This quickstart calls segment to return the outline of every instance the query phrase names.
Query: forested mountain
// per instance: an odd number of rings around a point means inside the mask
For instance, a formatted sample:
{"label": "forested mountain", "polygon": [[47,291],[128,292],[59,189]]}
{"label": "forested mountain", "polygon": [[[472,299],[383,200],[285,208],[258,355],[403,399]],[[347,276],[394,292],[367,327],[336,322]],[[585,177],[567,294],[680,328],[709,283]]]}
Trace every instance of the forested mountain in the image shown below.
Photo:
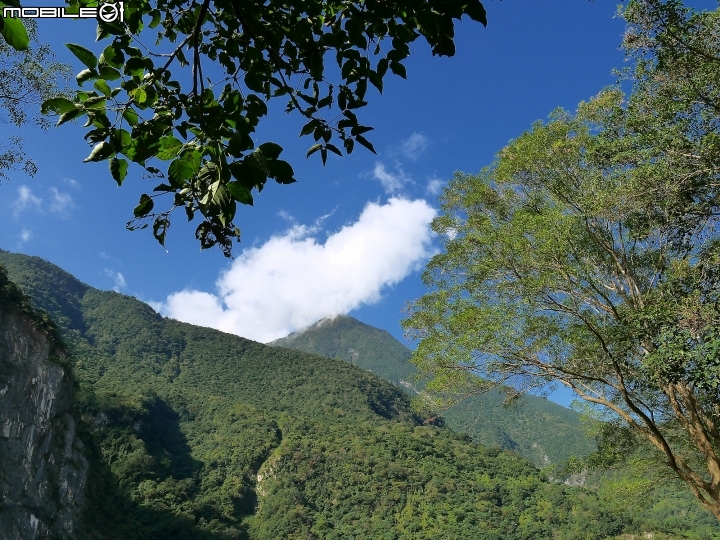
{"label": "forested mountain", "polygon": [[[144,303],[118,293],[98,291],[39,258],[0,252],[0,262],[19,286],[56,321],[68,348],[76,382],[74,414],[89,464],[85,516],[76,537],[103,539],[281,539],[438,539],[597,539],[649,529],[629,512],[611,510],[606,501],[585,490],[548,482],[537,468],[517,454],[484,447],[412,413],[407,395],[386,381],[347,362],[261,344],[221,332],[162,318]],[[689,521],[680,519],[674,530],[687,530]]]}
{"label": "forested mountain", "polygon": [[[526,396],[508,408],[504,406],[505,394],[498,389],[484,395],[472,397],[442,413],[449,427],[460,433],[466,433],[479,443],[518,451],[537,465],[560,464],[571,456],[584,456],[594,451],[594,442],[586,437],[577,413],[540,397]],[[367,325],[349,316],[339,315],[318,322],[269,344],[344,360],[374,373],[413,394],[416,386],[414,366],[408,361],[411,351],[386,331]]]}

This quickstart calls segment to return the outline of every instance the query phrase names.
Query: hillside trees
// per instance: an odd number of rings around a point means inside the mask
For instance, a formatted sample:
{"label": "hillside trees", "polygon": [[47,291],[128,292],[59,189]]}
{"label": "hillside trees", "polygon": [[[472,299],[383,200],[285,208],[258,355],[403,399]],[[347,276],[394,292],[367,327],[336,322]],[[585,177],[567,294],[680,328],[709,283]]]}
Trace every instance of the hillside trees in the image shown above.
{"label": "hillside trees", "polygon": [[[387,70],[404,78],[407,72],[402,62],[410,55],[410,44],[422,35],[435,55],[454,55],[454,20],[465,15],[486,25],[486,13],[479,0],[390,0],[326,0],[322,1],[272,0],[262,3],[231,0],[141,0],[124,3],[124,22],[99,23],[97,37],[109,42],[99,58],[82,45],[67,45],[86,67],[76,78],[81,89],[73,100],[58,98],[45,101],[44,111],[59,114],[58,125],[86,116],[87,139],[94,147],[85,161],[108,161],[111,175],[119,185],[125,181],[130,161],[142,165],[150,176],[163,179],[150,194],[142,194],[128,229],[151,227],[155,238],[164,245],[173,209],[183,208],[189,220],[202,216],[195,233],[203,249],[216,245],[229,257],[233,239],[241,236],[233,222],[238,204],[253,204],[253,190],[260,192],[269,177],[284,185],[295,182],[292,166],[280,158],[283,149],[275,142],[256,143],[251,137],[268,110],[268,102],[286,100],[286,112],[297,112],[307,121],[299,134],[315,139],[307,154],[319,153],[324,164],[329,153],[351,154],[357,143],[375,152],[365,134],[373,128],[361,124],[355,113],[364,106],[369,83],[381,92]],[[156,197],[172,195],[170,208],[155,210]],[[91,2],[73,0],[74,8]]]}
{"label": "hillside trees", "polygon": [[438,392],[462,393],[477,373],[527,389],[560,382],[606,414],[605,440],[599,458],[616,459],[637,450],[668,467],[716,517],[720,516],[720,272],[718,173],[720,169],[718,121],[720,49],[718,12],[694,13],[675,1],[632,1],[623,13],[629,24],[624,44],[635,64],[633,90],[626,102],[620,90],[610,88],[579,107],[575,116],[560,110],[503,148],[494,163],[477,175],[456,174],[442,197],[443,214],[432,225],[444,239],[446,251],[432,259],[423,278],[435,289],[413,303],[404,324],[411,337],[421,340],[413,359]]}
{"label": "hillside trees", "polygon": [[[547,482],[542,472],[516,454],[473,444],[468,437],[428,424],[412,412],[408,398],[400,389],[348,363],[253,342],[232,335],[163,318],[139,300],[113,292],[95,290],[43,259],[0,251],[0,262],[12,280],[56,321],[69,350],[76,385],[74,416],[89,462],[84,515],[75,530],[77,538],[218,539],[222,538],[283,539],[303,538],[344,539],[386,538],[523,540],[545,538],[598,540],[626,532],[646,531],[621,512],[613,515],[599,498],[580,489]],[[683,534],[693,527],[687,520],[680,525]]]}

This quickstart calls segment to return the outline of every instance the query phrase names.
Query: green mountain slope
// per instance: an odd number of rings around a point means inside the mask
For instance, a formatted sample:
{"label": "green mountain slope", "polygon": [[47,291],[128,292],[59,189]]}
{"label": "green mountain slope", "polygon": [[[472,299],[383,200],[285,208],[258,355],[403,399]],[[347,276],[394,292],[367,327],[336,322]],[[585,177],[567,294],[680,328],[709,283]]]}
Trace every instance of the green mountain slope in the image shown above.
{"label": "green mountain slope", "polygon": [[369,371],[399,386],[408,386],[412,384],[415,368],[408,360],[411,354],[410,350],[391,336],[388,332],[363,323],[349,316],[339,315],[332,318],[323,319],[308,327],[272,342],[267,345],[283,347],[316,354],[330,358],[338,358]]}
{"label": "green mountain slope", "polygon": [[[518,403],[508,408],[503,406],[504,396],[498,389],[484,395],[470,398],[443,413],[448,426],[458,432],[467,433],[476,441],[485,445],[517,450],[539,466],[562,462],[572,455],[585,456],[594,450],[594,444],[584,434],[578,413],[539,397],[526,396]],[[344,360],[373,373],[413,393],[415,368],[408,360],[412,352],[385,331],[365,324],[349,316],[337,316],[319,321],[313,325],[268,344]]]}
{"label": "green mountain slope", "polygon": [[75,419],[90,461],[86,514],[77,538],[110,539],[397,539],[599,539],[643,529],[625,513],[612,511],[591,492],[547,482],[540,471],[515,453],[486,448],[413,415],[406,395],[393,385],[349,363],[296,351],[265,346],[239,337],[162,318],[148,306],[125,295],[95,290],[43,260],[0,251],[0,264],[25,292],[56,321],[69,350],[76,381]]}

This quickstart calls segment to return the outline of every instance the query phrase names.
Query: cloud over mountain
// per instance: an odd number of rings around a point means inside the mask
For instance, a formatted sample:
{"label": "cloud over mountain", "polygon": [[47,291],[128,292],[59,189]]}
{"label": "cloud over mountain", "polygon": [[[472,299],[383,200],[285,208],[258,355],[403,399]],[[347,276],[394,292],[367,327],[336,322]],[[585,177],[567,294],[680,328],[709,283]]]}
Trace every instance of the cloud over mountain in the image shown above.
{"label": "cloud over mountain", "polygon": [[171,294],[159,307],[164,314],[182,321],[215,328],[262,342],[268,342],[312,323],[323,317],[335,314],[344,314],[362,305],[380,301],[383,288],[397,283],[422,265],[433,253],[429,224],[437,212],[426,201],[391,198],[384,204],[368,203],[357,220],[332,234],[323,242],[318,239],[319,227],[295,225],[280,235],[271,238],[261,246],[246,249],[218,279],[216,293],[187,290]]}

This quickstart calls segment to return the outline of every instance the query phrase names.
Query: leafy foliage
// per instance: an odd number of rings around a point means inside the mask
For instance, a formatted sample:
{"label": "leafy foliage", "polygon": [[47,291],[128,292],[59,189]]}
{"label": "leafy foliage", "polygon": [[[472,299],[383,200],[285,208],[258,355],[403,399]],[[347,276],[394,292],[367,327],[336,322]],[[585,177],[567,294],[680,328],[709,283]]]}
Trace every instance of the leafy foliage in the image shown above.
{"label": "leafy foliage", "polygon": [[[26,27],[20,19],[2,17],[0,20],[0,34],[4,40],[0,44],[3,48],[8,47],[20,52],[28,50],[30,42],[30,36]],[[20,7],[19,0],[5,0],[0,3],[0,8],[7,6],[10,7]]]}
{"label": "leafy foliage", "polygon": [[[0,19],[0,24],[7,41],[0,40],[0,117],[0,121],[9,122],[16,126],[21,126],[31,121],[44,128],[48,127],[47,120],[38,114],[29,113],[28,108],[37,107],[43,101],[57,95],[63,91],[70,76],[70,67],[54,61],[54,54],[48,45],[16,47],[8,42],[5,33],[21,28],[27,38],[36,43],[38,38],[36,26],[32,20],[26,21],[27,28],[17,19]],[[38,171],[35,163],[22,151],[23,141],[19,136],[13,136],[5,143],[0,144],[0,179],[7,179],[7,171],[20,170],[32,176]]]}
{"label": "leafy foliage", "polygon": [[619,89],[608,89],[579,107],[575,116],[558,109],[546,124],[539,122],[500,152],[495,162],[477,175],[458,174],[443,195],[443,213],[432,226],[445,240],[446,252],[431,260],[424,279],[436,289],[417,301],[405,325],[421,341],[415,360],[436,390],[457,390],[481,371],[499,381],[535,387],[559,380],[607,415],[610,427],[629,428],[626,444],[669,467],[707,509],[720,519],[720,450],[717,337],[718,315],[718,174],[720,163],[714,142],[718,136],[718,12],[695,14],[674,1],[631,2],[625,14],[631,23],[625,43],[636,62],[633,91],[627,103]]}
{"label": "leafy foliage", "polygon": [[[152,222],[155,239],[164,244],[173,208],[184,208],[189,221],[198,213],[203,218],[195,233],[203,249],[218,245],[226,256],[231,255],[232,239],[241,236],[233,222],[238,204],[253,204],[252,190],[261,191],[269,177],[281,184],[296,182],[291,165],[280,158],[283,148],[273,141],[257,145],[252,138],[273,97],[287,100],[286,112],[297,112],[307,120],[299,135],[315,139],[307,154],[319,153],[324,164],[329,152],[350,154],[357,143],[375,152],[365,134],[373,128],[359,124],[356,111],[364,106],[369,82],[381,92],[387,70],[404,78],[407,72],[402,62],[411,54],[409,45],[422,35],[437,55],[454,55],[454,20],[465,15],[486,25],[486,13],[479,0],[435,1],[374,1],[338,0],[309,2],[272,0],[262,3],[227,0],[141,0],[124,4],[124,20],[98,25],[98,40],[110,40],[99,58],[80,44],[66,44],[86,68],[76,76],[79,86],[94,80],[92,89],[79,90],[74,99],[54,98],[45,102],[43,111],[60,115],[57,125],[86,116],[89,130],[85,137],[94,147],[85,161],[108,161],[112,177],[120,186],[127,176],[129,161],[143,166],[151,176],[163,179],[150,194],[142,194],[128,229],[145,228]],[[154,198],[168,193],[173,196],[170,210],[154,211]],[[158,30],[155,49],[144,44],[145,28]],[[164,170],[148,163],[152,159],[169,164]],[[192,64],[191,74],[177,70]],[[73,0],[75,8],[89,2]],[[338,138],[343,150],[332,142]]]}

